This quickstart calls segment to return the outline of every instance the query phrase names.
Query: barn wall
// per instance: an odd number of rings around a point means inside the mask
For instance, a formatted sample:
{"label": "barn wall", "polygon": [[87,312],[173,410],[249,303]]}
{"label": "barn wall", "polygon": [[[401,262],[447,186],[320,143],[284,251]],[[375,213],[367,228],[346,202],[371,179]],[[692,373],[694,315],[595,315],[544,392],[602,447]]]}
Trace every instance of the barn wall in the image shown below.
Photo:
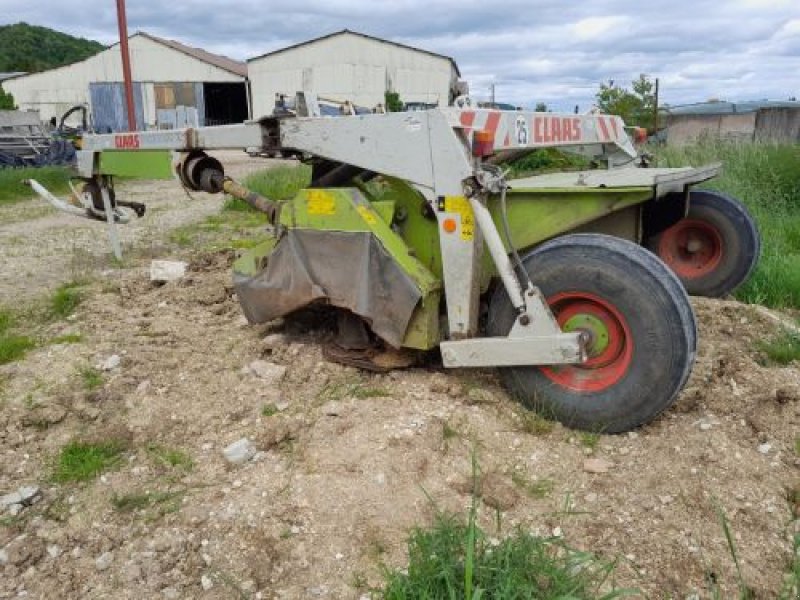
{"label": "barn wall", "polygon": [[756,112],[750,113],[717,115],[719,114],[697,115],[673,115],[667,118],[667,139],[669,143],[678,145],[691,143],[702,137],[720,137],[726,139],[741,141],[752,140],[755,132]]}
{"label": "barn wall", "polygon": [[342,34],[319,40],[275,54],[251,60],[248,64],[248,72],[252,87],[253,111],[255,117],[269,114],[273,111],[276,92],[292,95],[298,91],[312,91],[323,97],[352,101],[358,105],[371,107],[383,102],[386,89],[397,91],[404,102],[438,103],[446,106],[457,79],[457,73],[448,59],[351,34]]}
{"label": "barn wall", "polygon": [[[43,121],[60,115],[73,105],[90,102],[89,83],[122,82],[121,53],[117,44],[84,61],[48,71],[7,80],[3,84],[3,88],[14,95],[15,101],[22,110],[38,110]],[[145,119],[149,125],[155,122],[155,107],[147,103],[153,101],[152,86],[148,87],[149,82],[241,82],[243,78],[156,42],[142,35],[134,35],[129,40],[133,80],[144,83],[143,95],[146,99],[145,108]]]}
{"label": "barn wall", "polygon": [[759,111],[756,120],[756,134],[755,136],[758,141],[766,141],[792,143],[800,142],[800,110],[791,108],[767,108]]}

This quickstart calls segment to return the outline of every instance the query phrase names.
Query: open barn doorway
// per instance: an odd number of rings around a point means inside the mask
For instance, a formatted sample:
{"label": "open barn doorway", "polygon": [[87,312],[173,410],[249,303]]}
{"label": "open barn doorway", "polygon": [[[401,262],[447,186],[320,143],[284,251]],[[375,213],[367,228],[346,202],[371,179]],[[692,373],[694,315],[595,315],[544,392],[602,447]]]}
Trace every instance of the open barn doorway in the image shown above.
{"label": "open barn doorway", "polygon": [[245,88],[246,83],[204,83],[205,115],[204,123],[208,126],[241,123],[248,119],[247,95]]}

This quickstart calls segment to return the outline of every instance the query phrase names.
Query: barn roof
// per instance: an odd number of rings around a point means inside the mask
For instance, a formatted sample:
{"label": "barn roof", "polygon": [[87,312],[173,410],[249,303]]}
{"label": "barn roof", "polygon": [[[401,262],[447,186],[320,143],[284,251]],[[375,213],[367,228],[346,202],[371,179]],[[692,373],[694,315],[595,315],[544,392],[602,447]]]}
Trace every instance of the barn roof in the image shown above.
{"label": "barn roof", "polygon": [[211,53],[203,49],[189,46],[175,40],[171,40],[155,36],[151,34],[140,31],[133,35],[140,35],[175,50],[183,53],[196,59],[232,73],[243,77],[247,77],[247,68],[246,63],[235,60],[225,56]]}
{"label": "barn roof", "polygon": [[721,101],[714,101],[667,107],[666,109],[669,115],[708,115],[731,114],[741,114],[755,112],[762,109],[769,108],[800,108],[800,102],[794,101],[780,101],[761,100],[757,101],[733,102]]}
{"label": "barn roof", "polygon": [[354,35],[366,39],[425,54],[450,61],[450,62],[460,78],[461,74],[457,64],[452,57],[430,51],[416,47],[354,31],[348,29],[344,29],[332,33],[308,40],[260,55],[249,59],[247,62],[250,62],[308,45],[323,40],[343,35]]}

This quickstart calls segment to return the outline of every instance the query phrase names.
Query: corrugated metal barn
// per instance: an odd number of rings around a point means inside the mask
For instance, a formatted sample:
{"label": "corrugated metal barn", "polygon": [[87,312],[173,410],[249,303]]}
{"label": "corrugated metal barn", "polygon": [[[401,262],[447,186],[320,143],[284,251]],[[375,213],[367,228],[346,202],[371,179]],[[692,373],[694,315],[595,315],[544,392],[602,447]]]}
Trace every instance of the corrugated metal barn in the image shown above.
{"label": "corrugated metal barn", "polygon": [[[129,38],[135,101],[137,129],[165,129],[185,126],[208,125],[242,122],[249,117],[249,108],[246,64],[173,41],[138,32]],[[90,104],[94,127],[99,131],[127,131],[127,119],[119,44],[115,44],[89,59],[53,70],[11,78],[3,82],[4,91],[10,92],[21,110],[38,110],[43,121],[59,117],[71,107],[78,104]]]}
{"label": "corrugated metal barn", "polygon": [[460,71],[453,58],[348,30],[344,30],[269,53],[249,60],[248,69],[252,92],[253,112],[256,117],[272,113],[277,93],[292,96],[298,91],[314,92],[321,97],[342,101],[349,100],[360,106],[371,107],[384,103],[385,91],[397,92],[403,102],[447,106],[458,93]]}

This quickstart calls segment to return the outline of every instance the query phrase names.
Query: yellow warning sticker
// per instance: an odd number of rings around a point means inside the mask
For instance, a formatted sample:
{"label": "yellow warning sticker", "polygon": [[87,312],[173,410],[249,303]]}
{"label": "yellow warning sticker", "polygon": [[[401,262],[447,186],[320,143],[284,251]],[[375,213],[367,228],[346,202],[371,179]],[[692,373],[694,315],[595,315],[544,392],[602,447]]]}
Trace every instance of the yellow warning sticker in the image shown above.
{"label": "yellow warning sticker", "polygon": [[358,205],[357,210],[365,222],[370,225],[374,225],[376,222],[376,216],[369,207],[362,205]]}
{"label": "yellow warning sticker", "polygon": [[459,215],[461,220],[461,239],[465,241],[470,241],[474,239],[474,231],[475,223],[473,210],[468,200],[462,196],[445,196],[445,200],[444,204],[445,212],[455,213]]}
{"label": "yellow warning sticker", "polygon": [[336,212],[336,202],[334,197],[330,192],[323,190],[308,190],[307,195],[307,209],[309,215],[334,215]]}

